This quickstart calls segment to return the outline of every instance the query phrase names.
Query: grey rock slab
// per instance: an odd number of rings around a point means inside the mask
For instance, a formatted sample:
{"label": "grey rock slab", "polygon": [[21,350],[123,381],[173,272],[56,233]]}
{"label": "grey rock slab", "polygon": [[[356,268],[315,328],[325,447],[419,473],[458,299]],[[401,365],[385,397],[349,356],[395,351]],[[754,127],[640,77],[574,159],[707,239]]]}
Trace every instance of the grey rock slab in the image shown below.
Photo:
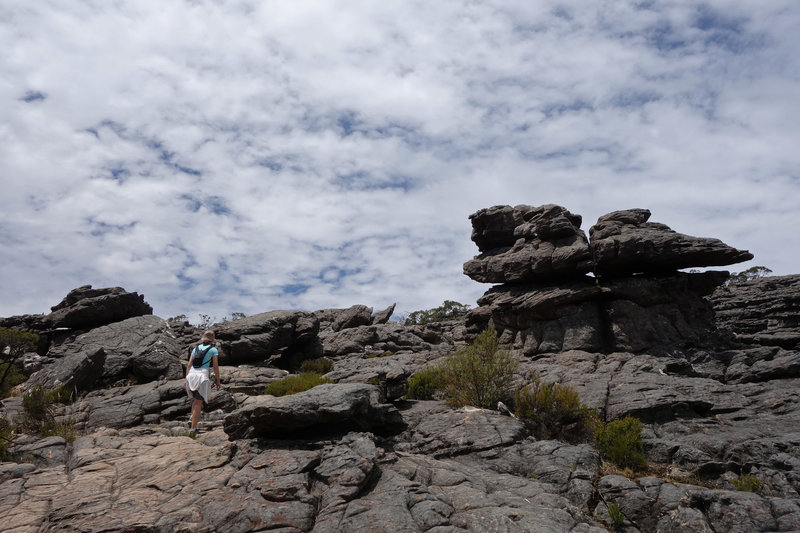
{"label": "grey rock slab", "polygon": [[317,357],[319,351],[318,342],[319,320],[314,314],[300,311],[273,311],[254,315],[217,325],[215,331],[221,353],[220,362],[227,365],[268,362],[283,369],[298,366],[302,360]]}
{"label": "grey rock slab", "polygon": [[26,391],[38,386],[51,390],[62,386],[70,390],[74,389],[80,391],[90,390],[103,374],[106,355],[103,348],[99,347],[83,352],[69,354],[62,358],[57,360],[34,373],[30,377],[24,384]]}
{"label": "grey rock slab", "polygon": [[452,409],[440,402],[430,401],[414,402],[410,408],[401,412],[408,429],[396,438],[395,449],[406,452],[426,454],[436,457],[442,457],[484,450],[499,446],[506,446],[524,438],[525,431],[524,424],[517,419],[484,409],[469,407]]}
{"label": "grey rock slab", "polygon": [[343,432],[346,428],[355,428],[383,433],[395,430],[403,423],[394,405],[380,403],[380,391],[376,386],[365,384],[323,384],[304,392],[281,397],[265,396],[255,398],[226,417],[224,423],[224,429],[231,439],[247,438],[256,436],[269,437],[282,437],[311,430]]}
{"label": "grey rock slab", "polygon": [[788,349],[800,348],[800,274],[789,276],[770,276],[739,283],[731,283],[717,289],[709,298],[714,307],[718,326],[730,330],[742,343],[778,346]]}
{"label": "grey rock slab", "polygon": [[127,319],[90,330],[52,348],[48,354],[54,357],[62,357],[72,353],[91,352],[102,348],[106,355],[104,366],[103,380],[111,382],[133,376],[139,383],[162,379],[176,379],[184,376],[181,348],[166,321],[156,316],[147,315]]}

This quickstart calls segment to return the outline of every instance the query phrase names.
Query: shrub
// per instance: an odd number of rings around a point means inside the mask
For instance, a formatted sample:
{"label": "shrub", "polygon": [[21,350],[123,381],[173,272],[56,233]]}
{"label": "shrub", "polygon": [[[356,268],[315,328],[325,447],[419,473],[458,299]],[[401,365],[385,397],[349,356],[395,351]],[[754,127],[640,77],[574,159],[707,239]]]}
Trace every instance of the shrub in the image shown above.
{"label": "shrub", "polygon": [[642,470],[648,465],[643,450],[641,430],[642,426],[641,421],[631,416],[626,417],[597,427],[595,431],[595,441],[602,456],[613,463],[622,468],[630,468],[634,470]]}
{"label": "shrub", "polygon": [[327,358],[319,358],[315,359],[302,361],[300,368],[301,372],[314,372],[321,375],[330,372],[333,368],[333,361]]}
{"label": "shrub", "polygon": [[753,475],[741,473],[738,477],[730,480],[731,483],[737,491],[752,492],[754,493],[759,491],[762,486],[762,481]]}
{"label": "shrub", "polygon": [[7,421],[5,417],[0,417],[0,461],[5,461],[9,460],[8,453],[8,449],[12,441],[13,435],[13,426]]}
{"label": "shrub", "polygon": [[31,352],[36,351],[39,338],[37,334],[22,332],[17,330],[5,328],[0,328],[0,353],[4,352],[6,348],[9,348],[9,354],[12,359],[20,356],[27,352]]}
{"label": "shrub", "polygon": [[444,388],[444,375],[442,369],[438,367],[431,367],[420,371],[411,376],[408,381],[408,390],[405,398],[421,400],[434,400],[439,392]]}
{"label": "shrub", "polygon": [[537,377],[533,383],[517,390],[514,397],[517,416],[533,428],[534,433],[538,439],[563,438],[570,441],[585,440],[591,436],[594,426],[598,420],[595,411],[590,409],[582,403],[576,391],[568,385],[558,383],[548,384]]}
{"label": "shrub", "polygon": [[458,317],[468,312],[469,306],[455,301],[445,300],[441,306],[427,310],[423,310],[415,311],[409,314],[405,321],[405,325],[424,325],[435,322],[438,322]]}
{"label": "shrub", "polygon": [[40,386],[36,386],[23,395],[22,403],[23,413],[21,425],[25,428],[33,432],[39,432],[45,425],[53,423],[52,402],[47,390]]}
{"label": "shrub", "polygon": [[62,386],[50,391],[40,386],[36,386],[23,395],[22,403],[23,411],[22,420],[20,424],[24,429],[37,433],[42,437],[57,435],[63,437],[70,442],[75,439],[74,423],[70,422],[62,424],[56,424],[52,404],[59,403],[65,404],[72,400],[72,392],[69,388]]}
{"label": "shrub", "polygon": [[290,375],[280,380],[270,383],[263,393],[275,396],[282,396],[289,395],[308,390],[318,385],[329,383],[333,383],[333,381],[314,372],[303,372],[298,375]]}
{"label": "shrub", "polygon": [[[0,358],[7,359],[0,371],[0,390],[3,398],[7,396],[9,389],[15,385],[21,383],[20,381],[8,386],[10,380],[18,379],[18,377],[12,377],[14,370],[20,370],[10,363],[15,359],[27,352],[35,352],[39,339],[38,335],[31,333],[27,333],[12,329],[4,328],[0,328]],[[4,355],[7,348],[8,350],[8,355]]]}
{"label": "shrub", "polygon": [[5,376],[5,379],[0,382],[0,399],[7,398],[11,393],[12,388],[17,385],[26,381],[27,379],[17,366],[10,363],[0,363],[0,377]]}
{"label": "shrub", "polygon": [[498,336],[494,328],[490,327],[476,337],[472,344],[460,348],[453,354],[447,357],[442,367],[445,396],[449,405],[456,407],[468,405],[490,409],[496,408],[498,401],[507,400],[512,396],[511,387],[514,374],[520,363],[512,356],[509,350],[501,347]]}
{"label": "shrub", "polygon": [[608,513],[611,520],[611,525],[614,530],[618,530],[621,529],[624,523],[625,517],[619,506],[615,503],[612,503],[607,506]]}

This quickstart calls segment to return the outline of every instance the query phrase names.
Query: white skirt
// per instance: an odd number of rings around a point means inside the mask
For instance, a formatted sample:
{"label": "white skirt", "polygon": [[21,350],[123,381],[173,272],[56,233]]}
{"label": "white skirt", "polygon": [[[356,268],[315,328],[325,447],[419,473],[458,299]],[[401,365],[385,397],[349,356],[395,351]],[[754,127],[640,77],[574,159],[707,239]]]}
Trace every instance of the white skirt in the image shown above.
{"label": "white skirt", "polygon": [[194,390],[202,396],[204,403],[208,403],[211,390],[211,384],[209,376],[209,369],[197,369],[192,367],[186,377],[187,388],[186,390],[189,397],[193,399],[197,399],[193,393]]}

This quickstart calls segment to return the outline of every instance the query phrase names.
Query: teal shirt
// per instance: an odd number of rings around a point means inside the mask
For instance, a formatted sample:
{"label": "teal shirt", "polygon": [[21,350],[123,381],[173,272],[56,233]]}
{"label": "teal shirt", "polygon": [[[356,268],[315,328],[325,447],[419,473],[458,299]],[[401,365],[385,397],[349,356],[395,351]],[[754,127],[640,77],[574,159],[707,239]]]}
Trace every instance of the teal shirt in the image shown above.
{"label": "teal shirt", "polygon": [[[203,363],[199,368],[210,369],[212,358],[218,356],[218,350],[213,346],[205,355]],[[198,349],[204,351],[209,345],[201,344],[193,350],[192,355],[197,356]]]}

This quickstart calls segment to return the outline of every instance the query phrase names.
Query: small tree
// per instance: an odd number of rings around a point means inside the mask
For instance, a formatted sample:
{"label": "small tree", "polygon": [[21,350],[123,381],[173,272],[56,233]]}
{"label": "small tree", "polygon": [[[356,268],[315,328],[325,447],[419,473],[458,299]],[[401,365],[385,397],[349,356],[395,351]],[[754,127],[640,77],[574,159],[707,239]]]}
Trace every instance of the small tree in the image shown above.
{"label": "small tree", "polygon": [[738,273],[734,272],[727,280],[726,285],[734,284],[739,284],[766,276],[772,273],[772,270],[763,266],[755,266]]}
{"label": "small tree", "polygon": [[435,322],[439,322],[450,319],[455,318],[464,314],[469,310],[469,306],[455,301],[445,300],[441,306],[427,310],[422,310],[411,312],[405,320],[405,325],[423,325]]}
{"label": "small tree", "polygon": [[35,351],[38,344],[39,338],[37,334],[24,332],[12,329],[0,328],[0,358],[4,361],[0,365],[0,391],[3,391],[3,398],[7,393],[7,389],[21,382],[18,368],[11,363],[25,353]]}
{"label": "small tree", "polygon": [[468,405],[490,409],[496,408],[498,401],[507,400],[512,396],[511,390],[514,374],[520,364],[507,348],[501,347],[496,330],[491,326],[476,337],[472,344],[462,347],[455,353],[447,358],[442,366],[445,395],[448,403],[456,407]]}

